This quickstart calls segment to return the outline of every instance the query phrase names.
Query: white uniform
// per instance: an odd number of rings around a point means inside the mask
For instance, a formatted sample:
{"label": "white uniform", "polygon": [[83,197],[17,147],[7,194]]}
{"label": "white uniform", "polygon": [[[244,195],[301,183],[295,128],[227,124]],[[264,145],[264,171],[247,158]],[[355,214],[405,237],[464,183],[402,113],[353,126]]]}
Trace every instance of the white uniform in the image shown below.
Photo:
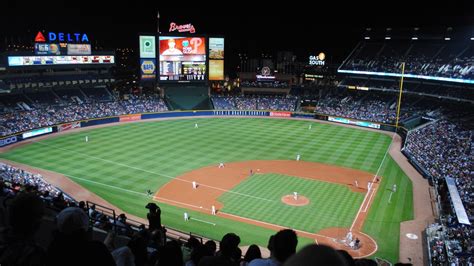
{"label": "white uniform", "polygon": [[222,161],[219,165],[219,168],[224,168],[224,163]]}
{"label": "white uniform", "polygon": [[294,199],[297,200],[298,200],[298,193],[297,192],[293,192],[294,196]]}
{"label": "white uniform", "polygon": [[198,124],[196,122],[195,124],[195,128],[198,128]]}
{"label": "white uniform", "polygon": [[311,130],[312,126],[311,124],[310,124],[308,129]]}
{"label": "white uniform", "polygon": [[368,190],[370,190],[372,186],[372,183],[370,182],[368,182],[367,185]]}
{"label": "white uniform", "polygon": [[184,212],[184,219],[185,221],[189,221],[189,216],[187,212]]}
{"label": "white uniform", "polygon": [[216,209],[214,205],[212,205],[211,209],[211,213],[212,215],[216,215]]}
{"label": "white uniform", "polygon": [[197,185],[196,181],[193,181],[192,183],[193,189],[197,189]]}
{"label": "white uniform", "polygon": [[396,192],[397,187],[396,184],[393,184],[392,191],[395,192]]}
{"label": "white uniform", "polygon": [[352,241],[353,236],[351,231],[349,231],[346,236],[346,243],[351,243]]}
{"label": "white uniform", "polygon": [[85,137],[85,142],[88,142],[88,136]]}
{"label": "white uniform", "polygon": [[298,161],[299,161],[301,156],[299,155],[301,154],[297,154],[296,159]]}
{"label": "white uniform", "polygon": [[355,186],[358,188],[359,187],[358,182],[359,181],[355,180]]}

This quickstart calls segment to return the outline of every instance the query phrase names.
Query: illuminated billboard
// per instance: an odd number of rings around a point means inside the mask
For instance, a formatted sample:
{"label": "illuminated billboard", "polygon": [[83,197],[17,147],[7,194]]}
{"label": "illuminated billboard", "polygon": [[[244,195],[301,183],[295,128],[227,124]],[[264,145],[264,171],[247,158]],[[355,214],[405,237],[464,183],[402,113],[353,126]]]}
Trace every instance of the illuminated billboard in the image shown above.
{"label": "illuminated billboard", "polygon": [[68,44],[67,47],[67,54],[70,55],[90,55],[91,53],[91,45],[89,44]]}
{"label": "illuminated billboard", "polygon": [[209,60],[209,80],[224,80],[224,60]]}
{"label": "illuminated billboard", "polygon": [[140,58],[156,58],[156,45],[155,36],[139,36]]}
{"label": "illuminated billboard", "polygon": [[206,56],[206,39],[202,37],[185,37],[159,36],[159,55],[160,77],[160,81],[204,81],[207,79]]}
{"label": "illuminated billboard", "polygon": [[145,79],[154,80],[156,77],[156,59],[142,59],[141,57],[140,62],[140,67],[141,79]]}
{"label": "illuminated billboard", "polygon": [[97,64],[115,64],[115,59],[113,55],[96,55],[90,56],[91,55],[87,56],[8,56],[8,67],[34,66],[40,66],[63,65],[74,65]]}
{"label": "illuminated billboard", "polygon": [[61,55],[61,50],[59,45],[54,43],[35,43],[35,54],[38,55]]}
{"label": "illuminated billboard", "polygon": [[224,59],[224,38],[209,38],[209,58],[212,59]]}

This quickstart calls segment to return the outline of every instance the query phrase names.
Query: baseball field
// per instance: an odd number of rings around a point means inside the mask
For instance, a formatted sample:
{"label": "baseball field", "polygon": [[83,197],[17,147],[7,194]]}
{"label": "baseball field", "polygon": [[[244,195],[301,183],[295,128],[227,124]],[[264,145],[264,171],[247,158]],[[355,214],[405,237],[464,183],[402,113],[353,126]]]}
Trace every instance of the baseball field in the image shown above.
{"label": "baseball field", "polygon": [[[316,242],[329,244],[341,249],[348,246],[342,241],[350,228],[361,239],[362,249],[350,252],[354,257],[375,256],[394,262],[398,261],[400,222],[413,219],[412,182],[386,152],[391,142],[390,136],[382,133],[302,120],[251,118],[195,118],[134,123],[77,131],[32,142],[0,154],[1,158],[62,174],[126,212],[141,217],[146,217],[145,203],[155,200],[162,209],[162,220],[165,225],[185,231],[189,231],[218,240],[227,232],[235,232],[242,238],[242,244],[258,244],[265,247],[270,235],[280,228],[288,227],[297,230],[299,237],[299,247]],[[211,205],[217,206],[217,215],[211,215]],[[188,212],[192,220],[184,221],[183,212]],[[371,190],[367,190],[367,183],[375,179]],[[192,186],[193,180],[199,185],[195,190]],[[152,196],[147,195],[146,190],[154,191]],[[217,167],[222,161],[226,167]],[[296,161],[297,154],[301,155],[300,161]]]}

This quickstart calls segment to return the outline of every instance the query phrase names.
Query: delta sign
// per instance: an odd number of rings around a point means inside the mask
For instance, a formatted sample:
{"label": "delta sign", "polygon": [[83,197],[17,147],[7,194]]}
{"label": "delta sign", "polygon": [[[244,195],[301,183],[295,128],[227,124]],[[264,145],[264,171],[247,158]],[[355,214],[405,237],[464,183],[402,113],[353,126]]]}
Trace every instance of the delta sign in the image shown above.
{"label": "delta sign", "polygon": [[[47,37],[48,35],[48,42],[51,43],[57,42],[64,43],[89,43],[89,39],[86,33],[74,33],[52,32],[48,32]],[[38,32],[35,38],[35,42],[46,42],[46,39],[42,32]]]}

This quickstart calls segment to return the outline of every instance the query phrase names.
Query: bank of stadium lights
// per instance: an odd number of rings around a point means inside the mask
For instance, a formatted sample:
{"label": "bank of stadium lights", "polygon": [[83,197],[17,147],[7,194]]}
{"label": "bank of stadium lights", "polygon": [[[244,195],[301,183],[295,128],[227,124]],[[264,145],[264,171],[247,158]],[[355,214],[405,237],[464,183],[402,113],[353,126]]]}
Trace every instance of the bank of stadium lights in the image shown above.
{"label": "bank of stadium lights", "polygon": [[389,36],[387,36],[386,35],[385,40],[390,40],[392,38]]}
{"label": "bank of stadium lights", "polygon": [[473,41],[474,41],[474,37],[471,37],[470,40]]}
{"label": "bank of stadium lights", "polygon": [[445,37],[444,40],[449,41],[452,39],[449,37]]}
{"label": "bank of stadium lights", "polygon": [[418,40],[418,37],[412,37],[411,40]]}

